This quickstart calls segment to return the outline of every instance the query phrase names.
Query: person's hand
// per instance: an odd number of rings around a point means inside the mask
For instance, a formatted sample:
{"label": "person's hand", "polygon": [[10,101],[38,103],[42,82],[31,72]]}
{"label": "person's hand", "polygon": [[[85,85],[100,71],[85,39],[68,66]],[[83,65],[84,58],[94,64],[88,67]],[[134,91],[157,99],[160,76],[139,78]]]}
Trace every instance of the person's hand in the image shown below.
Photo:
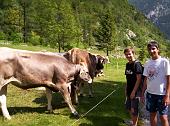
{"label": "person's hand", "polygon": [[146,97],[142,96],[141,95],[140,100],[144,105],[145,101],[145,98]]}
{"label": "person's hand", "polygon": [[170,100],[169,95],[165,95],[163,101],[165,106],[168,106],[170,104]]}
{"label": "person's hand", "polygon": [[135,97],[135,92],[133,90],[130,96],[131,99],[134,99]]}

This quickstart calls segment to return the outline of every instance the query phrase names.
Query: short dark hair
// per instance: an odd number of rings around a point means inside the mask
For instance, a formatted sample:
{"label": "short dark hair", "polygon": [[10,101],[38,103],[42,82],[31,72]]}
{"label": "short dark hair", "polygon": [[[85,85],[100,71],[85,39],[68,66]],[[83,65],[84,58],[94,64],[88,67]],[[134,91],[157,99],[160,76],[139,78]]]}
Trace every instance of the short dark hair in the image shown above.
{"label": "short dark hair", "polygon": [[125,53],[131,51],[134,55],[134,49],[130,47],[124,49],[124,55]]}
{"label": "short dark hair", "polygon": [[155,40],[150,40],[147,46],[148,50],[149,49],[153,46],[157,48],[158,49],[159,49],[159,45],[157,41]]}

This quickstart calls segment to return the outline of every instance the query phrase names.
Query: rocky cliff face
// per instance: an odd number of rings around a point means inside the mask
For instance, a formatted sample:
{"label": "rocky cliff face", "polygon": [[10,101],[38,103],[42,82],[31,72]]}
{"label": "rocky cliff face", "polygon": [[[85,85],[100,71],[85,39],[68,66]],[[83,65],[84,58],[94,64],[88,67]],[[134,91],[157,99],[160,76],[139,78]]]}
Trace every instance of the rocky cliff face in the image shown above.
{"label": "rocky cliff face", "polygon": [[168,39],[169,38],[170,40],[170,0],[129,0],[130,3],[135,6],[146,15],[146,17],[150,19],[162,32],[164,32]]}

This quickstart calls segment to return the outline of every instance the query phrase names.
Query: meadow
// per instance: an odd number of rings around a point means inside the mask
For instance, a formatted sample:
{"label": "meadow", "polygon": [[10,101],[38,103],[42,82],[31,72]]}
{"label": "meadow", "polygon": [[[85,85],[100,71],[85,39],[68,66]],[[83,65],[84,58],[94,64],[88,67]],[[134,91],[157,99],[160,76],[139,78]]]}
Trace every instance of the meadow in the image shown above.
{"label": "meadow", "polygon": [[[52,103],[54,111],[52,114],[48,112],[46,108],[47,102],[46,97],[44,91],[37,90],[35,89],[23,90],[9,84],[8,87],[7,104],[9,112],[13,119],[9,121],[3,118],[1,111],[0,112],[0,125],[5,126],[20,126],[18,125],[27,126],[102,126],[106,125],[111,126],[126,126],[123,122],[124,119],[129,119],[129,116],[127,112],[124,107],[124,99],[125,101],[124,92],[125,78],[124,71],[126,60],[124,59],[116,59],[110,56],[110,64],[105,64],[104,72],[105,76],[99,77],[94,79],[94,83],[93,87],[94,91],[94,98],[89,98],[86,84],[85,89],[86,96],[82,97],[79,97],[79,105],[75,106],[81,117],[78,120],[70,117],[70,111],[67,105],[62,103],[63,99],[60,93],[53,93],[53,99]],[[40,50],[40,48],[35,48],[31,47],[19,47],[25,49],[32,50]],[[15,46],[15,48],[20,48],[16,46]],[[51,51],[56,51],[54,50],[48,50]]]}

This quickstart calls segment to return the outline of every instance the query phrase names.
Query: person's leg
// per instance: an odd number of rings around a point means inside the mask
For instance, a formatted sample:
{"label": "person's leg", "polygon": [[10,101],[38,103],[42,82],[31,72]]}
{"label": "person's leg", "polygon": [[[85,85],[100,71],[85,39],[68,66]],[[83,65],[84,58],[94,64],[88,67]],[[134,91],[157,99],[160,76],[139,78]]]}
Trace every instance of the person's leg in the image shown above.
{"label": "person's leg", "polygon": [[132,125],[132,119],[131,106],[131,102],[130,98],[127,97],[125,102],[125,106],[129,113],[131,120],[125,120],[125,123],[128,125]]}
{"label": "person's leg", "polygon": [[133,126],[137,126],[138,120],[139,113],[138,115],[139,112],[138,110],[139,108],[139,100],[140,99],[136,98],[132,100],[131,101],[131,117],[133,124]]}
{"label": "person's leg", "polygon": [[151,112],[150,115],[150,122],[151,126],[157,126],[157,112]]}
{"label": "person's leg", "polygon": [[153,94],[147,93],[146,94],[146,109],[150,114],[150,122],[151,126],[157,126],[157,97],[156,99],[157,96]]}
{"label": "person's leg", "polygon": [[138,120],[138,115],[133,115],[133,113],[131,117],[133,124],[132,126],[137,126]]}
{"label": "person's leg", "polygon": [[168,106],[165,106],[164,101],[163,103],[164,95],[163,97],[162,95],[158,97],[158,103],[157,101],[159,114],[160,115],[160,119],[162,126],[169,126],[168,117]]}
{"label": "person's leg", "polygon": [[169,126],[168,117],[167,115],[160,115],[160,118],[162,126]]}

